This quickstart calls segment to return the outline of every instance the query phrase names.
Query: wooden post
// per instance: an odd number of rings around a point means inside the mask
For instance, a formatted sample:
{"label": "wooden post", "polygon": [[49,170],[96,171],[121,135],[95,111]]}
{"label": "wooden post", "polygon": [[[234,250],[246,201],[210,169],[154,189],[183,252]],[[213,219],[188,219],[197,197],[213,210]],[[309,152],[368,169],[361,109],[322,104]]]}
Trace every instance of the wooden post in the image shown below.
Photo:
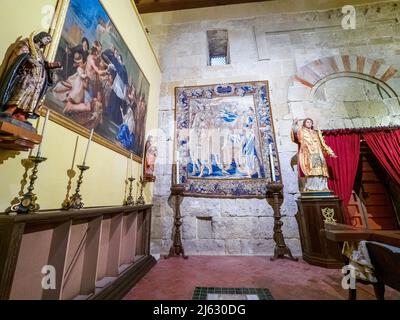
{"label": "wooden post", "polygon": [[283,223],[281,220],[281,215],[280,211],[283,200],[283,195],[282,191],[283,189],[283,185],[278,183],[275,183],[267,185],[268,192],[266,197],[268,202],[274,210],[274,233],[273,238],[276,244],[274,251],[274,256],[270,258],[272,262],[273,261],[279,258],[283,258],[288,254],[288,258],[294,261],[298,261],[298,258],[293,257],[291,252],[285,243],[284,237],[282,231],[282,227]]}
{"label": "wooden post", "polygon": [[181,237],[181,230],[182,220],[181,222],[182,217],[180,211],[180,206],[183,200],[183,194],[185,189],[184,185],[176,184],[171,187],[171,195],[174,199],[174,207],[175,217],[174,228],[173,243],[170,249],[169,255],[164,258],[168,258],[182,255],[183,259],[188,259],[188,256],[185,255]]}

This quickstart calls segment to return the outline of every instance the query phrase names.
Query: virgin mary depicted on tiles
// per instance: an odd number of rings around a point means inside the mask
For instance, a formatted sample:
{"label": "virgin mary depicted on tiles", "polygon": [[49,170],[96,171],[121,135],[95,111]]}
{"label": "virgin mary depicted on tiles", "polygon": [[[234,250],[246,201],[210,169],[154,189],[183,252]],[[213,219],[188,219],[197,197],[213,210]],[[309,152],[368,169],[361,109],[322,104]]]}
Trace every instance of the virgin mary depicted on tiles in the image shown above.
{"label": "virgin mary depicted on tiles", "polygon": [[179,176],[180,182],[186,184],[186,194],[200,194],[212,196],[241,197],[265,196],[267,183],[280,180],[279,168],[270,111],[270,105],[268,97],[268,84],[264,81],[238,84],[181,88],[176,89],[177,148],[179,157]]}

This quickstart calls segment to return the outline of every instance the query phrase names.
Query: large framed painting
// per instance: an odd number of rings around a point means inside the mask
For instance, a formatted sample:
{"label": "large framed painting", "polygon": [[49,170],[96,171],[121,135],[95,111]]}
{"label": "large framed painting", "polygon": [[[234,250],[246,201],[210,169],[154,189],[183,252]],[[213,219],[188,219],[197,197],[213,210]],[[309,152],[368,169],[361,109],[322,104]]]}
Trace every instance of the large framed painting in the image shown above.
{"label": "large framed painting", "polygon": [[85,136],[93,128],[95,133],[94,140],[101,144],[125,155],[133,154],[136,161],[142,161],[147,107],[150,87],[149,83],[102,4],[99,0],[59,0],[52,28],[53,43],[48,52],[48,57],[62,63],[63,68],[56,73],[55,85],[48,91],[44,104],[47,108],[53,111],[53,120]]}
{"label": "large framed painting", "polygon": [[280,167],[276,145],[270,105],[268,81],[176,88],[176,156],[177,170],[175,174],[177,183],[185,184],[185,194],[189,196],[224,197],[265,197],[268,183],[281,182]]}

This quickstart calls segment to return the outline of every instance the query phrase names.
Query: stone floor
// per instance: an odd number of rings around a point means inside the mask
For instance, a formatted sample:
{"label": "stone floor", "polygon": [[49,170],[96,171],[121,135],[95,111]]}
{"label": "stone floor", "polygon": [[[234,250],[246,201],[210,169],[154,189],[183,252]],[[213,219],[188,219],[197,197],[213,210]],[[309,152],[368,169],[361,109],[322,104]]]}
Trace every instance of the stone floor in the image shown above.
{"label": "stone floor", "polygon": [[[295,262],[287,260],[270,261],[269,257],[249,256],[192,256],[187,260],[180,258],[160,259],[157,264],[126,296],[125,300],[191,300],[195,287],[260,288],[268,288],[275,300],[340,300],[347,299],[347,291],[341,287],[341,271],[337,269],[326,269],[313,266],[303,261]],[[359,284],[357,287],[358,299],[374,300],[373,287]],[[387,287],[385,298],[389,300],[400,300],[400,293]]]}

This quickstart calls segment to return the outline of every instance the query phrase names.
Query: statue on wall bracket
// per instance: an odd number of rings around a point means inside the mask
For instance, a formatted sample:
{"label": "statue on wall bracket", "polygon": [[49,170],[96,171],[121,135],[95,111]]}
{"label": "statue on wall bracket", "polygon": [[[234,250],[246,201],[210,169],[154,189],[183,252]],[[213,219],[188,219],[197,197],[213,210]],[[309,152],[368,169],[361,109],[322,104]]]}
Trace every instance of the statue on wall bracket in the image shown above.
{"label": "statue on wall bracket", "polygon": [[45,95],[49,87],[53,85],[53,70],[61,68],[61,64],[57,62],[51,63],[45,60],[44,49],[51,43],[52,39],[51,35],[46,32],[41,32],[36,34],[32,33],[28,38],[16,41],[10,48],[9,53],[3,62],[2,67],[3,71],[0,76],[0,148],[25,151],[41,141],[40,136],[36,135],[36,130],[28,120],[38,118],[40,115],[39,110]]}

